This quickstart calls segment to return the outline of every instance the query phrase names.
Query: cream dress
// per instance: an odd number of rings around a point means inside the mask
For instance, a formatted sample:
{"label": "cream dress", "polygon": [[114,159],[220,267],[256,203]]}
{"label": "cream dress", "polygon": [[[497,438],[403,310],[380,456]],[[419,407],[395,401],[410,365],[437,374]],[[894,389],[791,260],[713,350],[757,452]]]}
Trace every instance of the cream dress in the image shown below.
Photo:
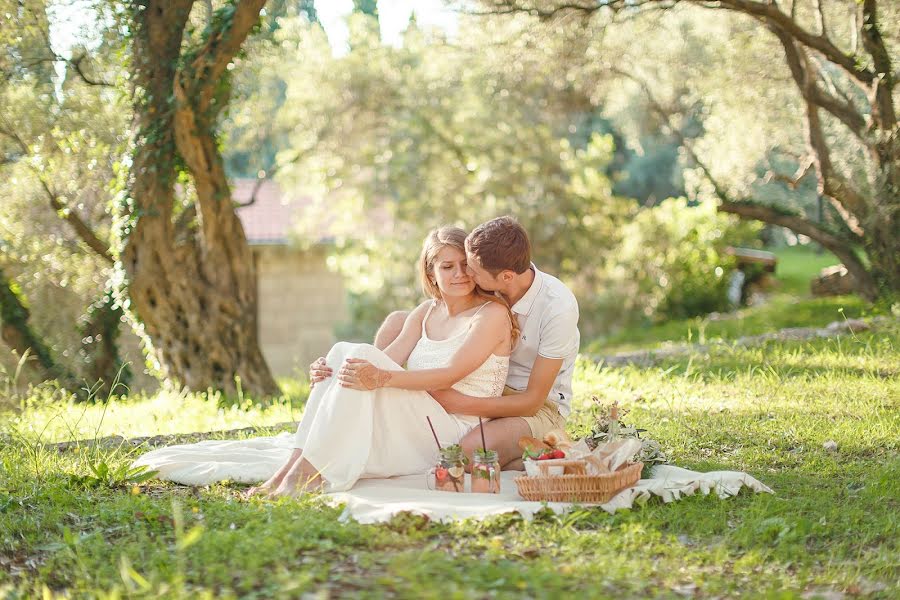
{"label": "cream dress", "polygon": [[[313,387],[296,434],[243,440],[209,441],[157,449],[143,455],[134,463],[158,472],[160,478],[192,485],[202,485],[226,479],[249,483],[266,480],[285,462],[294,448],[302,448],[304,457],[318,470],[326,484],[326,491],[349,490],[359,479],[391,477],[425,472],[435,463],[438,453],[426,416],[430,418],[442,445],[456,444],[479,423],[477,417],[449,414],[426,392],[389,388],[361,391],[341,387],[335,376]],[[445,367],[464,342],[468,329],[446,340],[431,340],[424,329],[436,301],[425,315],[420,339],[410,355],[407,364],[409,371]],[[451,387],[456,390],[474,397],[494,397],[502,394],[509,366],[509,357],[492,354],[474,371]],[[341,342],[335,345],[325,359],[335,373],[347,358],[366,359],[378,368],[397,370],[403,368],[372,345]]]}

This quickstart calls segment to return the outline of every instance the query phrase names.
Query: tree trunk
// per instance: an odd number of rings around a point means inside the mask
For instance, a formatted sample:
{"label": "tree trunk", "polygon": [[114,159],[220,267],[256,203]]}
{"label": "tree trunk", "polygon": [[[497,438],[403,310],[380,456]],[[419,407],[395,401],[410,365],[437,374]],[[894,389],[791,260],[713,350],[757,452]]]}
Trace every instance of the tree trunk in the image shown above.
{"label": "tree trunk", "polygon": [[879,188],[874,195],[872,216],[867,229],[872,233],[865,240],[865,247],[871,263],[871,270],[879,290],[887,296],[900,294],[900,128],[896,128],[892,135],[876,147],[881,160],[881,176],[878,182]]}
{"label": "tree trunk", "polygon": [[82,339],[81,352],[86,364],[85,373],[86,380],[92,387],[95,397],[102,398],[115,391],[112,386],[115,381],[126,386],[131,379],[132,371],[121,359],[117,343],[121,330],[122,309],[115,301],[111,293],[107,293],[88,308],[86,320],[80,328]]}
{"label": "tree trunk", "polygon": [[[192,390],[218,389],[231,394],[241,389],[257,397],[278,394],[278,389],[260,350],[257,333],[257,309],[256,276],[252,256],[239,220],[235,213],[213,129],[216,110],[209,110],[214,91],[224,73],[201,69],[209,61],[224,70],[257,18],[264,1],[241,2],[212,25],[203,49],[182,57],[182,33],[193,1],[149,1],[145,10],[135,11],[134,56],[138,89],[135,111],[138,133],[132,169],[130,214],[121,260],[127,279],[130,308],[140,321],[161,373]],[[179,164],[187,164],[198,194],[198,226],[174,218],[175,178]],[[196,102],[206,102],[203,122],[193,122],[185,115]],[[190,103],[180,94],[186,81],[192,82]]]}

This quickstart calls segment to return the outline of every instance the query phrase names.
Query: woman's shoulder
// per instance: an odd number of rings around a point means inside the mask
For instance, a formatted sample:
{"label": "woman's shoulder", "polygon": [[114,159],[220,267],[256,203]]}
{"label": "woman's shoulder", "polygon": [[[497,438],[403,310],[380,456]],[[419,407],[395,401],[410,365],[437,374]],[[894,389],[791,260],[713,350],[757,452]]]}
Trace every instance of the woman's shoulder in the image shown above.
{"label": "woman's shoulder", "polygon": [[411,315],[417,315],[423,316],[429,309],[437,304],[437,301],[433,299],[429,299],[422,302],[415,308],[411,311]]}
{"label": "woman's shoulder", "polygon": [[491,301],[487,301],[480,307],[474,317],[475,320],[491,323],[503,323],[508,324],[509,320],[509,313],[506,307],[502,303]]}
{"label": "woman's shoulder", "polygon": [[431,307],[435,305],[436,300],[426,300],[418,305],[418,306],[411,311],[407,319],[412,321],[421,323],[424,320],[425,316]]}

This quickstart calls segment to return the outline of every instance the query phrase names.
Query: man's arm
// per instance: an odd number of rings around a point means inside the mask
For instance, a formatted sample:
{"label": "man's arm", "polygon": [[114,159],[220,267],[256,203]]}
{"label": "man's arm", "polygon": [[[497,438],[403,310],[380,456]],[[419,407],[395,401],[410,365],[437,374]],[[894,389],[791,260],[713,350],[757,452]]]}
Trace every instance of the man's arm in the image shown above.
{"label": "man's arm", "polygon": [[492,418],[519,416],[532,416],[537,413],[547,398],[563,363],[563,359],[552,359],[539,356],[535,361],[528,383],[527,389],[523,392],[506,396],[483,398],[468,396],[454,390],[431,391],[430,393],[447,412]]}

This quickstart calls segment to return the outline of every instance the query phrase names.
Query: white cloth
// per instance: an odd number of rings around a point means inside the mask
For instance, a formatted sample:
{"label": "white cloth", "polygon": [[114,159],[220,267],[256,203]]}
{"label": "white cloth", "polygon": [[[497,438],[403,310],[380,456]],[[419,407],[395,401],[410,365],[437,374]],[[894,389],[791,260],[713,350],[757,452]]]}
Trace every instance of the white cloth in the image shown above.
{"label": "white cloth", "polygon": [[[292,443],[285,444],[283,437],[230,441],[210,441],[158,449],[141,456],[133,465],[157,471],[160,478],[193,485],[205,484],[226,478],[246,483],[266,480],[287,460],[292,448],[303,448],[303,456],[320,474],[328,491],[349,490],[360,478],[383,478],[424,472],[436,463],[438,452],[426,418],[430,418],[442,445],[455,444],[478,423],[474,418],[449,414],[426,392],[389,388],[361,391],[341,387],[335,376],[314,387]],[[484,397],[501,395],[509,358],[491,355],[477,370],[453,386],[464,393]],[[362,358],[381,368],[396,370],[402,368],[372,345],[343,343],[334,346],[326,358],[326,364],[336,372],[347,358]],[[464,336],[456,336],[444,341],[432,341],[423,336],[409,358],[410,365],[445,364],[464,341]]]}
{"label": "white cloth", "polygon": [[[514,479],[524,473],[506,471],[501,474],[501,494],[452,493],[429,490],[426,472],[401,477],[359,480],[352,490],[326,494],[327,502],[346,505],[342,520],[352,518],[362,523],[385,522],[403,511],[424,515],[434,520],[449,521],[472,518],[478,520],[494,515],[516,512],[528,519],[545,507],[559,514],[567,513],[574,505],[567,503],[545,503],[525,501],[518,495]],[[244,483],[257,483],[267,479],[289,458],[295,434],[286,433],[275,437],[262,437],[243,440],[210,440],[193,444],[160,449],[155,460],[139,460],[136,464],[145,464],[151,468],[163,467],[167,479],[188,485],[202,485],[227,479]],[[746,473],[729,471],[701,473],[662,464],[654,469],[650,478],[640,480],[635,487],[625,490],[600,507],[610,513],[642,503],[654,496],[667,503],[698,493],[707,494],[714,492],[721,498],[736,495],[744,486],[755,492],[773,493],[771,489]],[[466,475],[465,490],[470,489],[470,480]]]}
{"label": "white cloth", "polygon": [[507,385],[518,391],[525,391],[537,356],[554,359],[563,359],[563,363],[547,398],[558,404],[560,413],[565,417],[569,415],[572,396],[572,377],[581,339],[577,326],[579,315],[577,300],[570,290],[558,279],[540,271],[532,263],[531,267],[534,272],[534,281],[523,297],[510,308],[516,316],[521,332],[519,339],[511,355]]}
{"label": "white cloth", "polygon": [[[407,512],[424,515],[434,520],[445,522],[466,519],[481,520],[494,515],[517,512],[529,520],[538,512],[546,508],[558,514],[564,514],[578,505],[568,503],[546,503],[526,501],[519,497],[514,479],[524,473],[504,471],[501,478],[501,494],[453,493],[427,490],[425,475],[362,481],[351,491],[326,495],[328,502],[346,506],[341,520],[354,519],[362,524],[388,521],[398,513]],[[771,489],[746,473],[729,471],[700,473],[668,465],[661,465],[654,468],[650,479],[641,479],[635,487],[624,490],[603,505],[594,505],[610,513],[640,504],[655,496],[668,503],[696,493],[708,494],[714,491],[721,499],[735,495],[744,487],[756,492],[773,493]],[[467,475],[466,489],[471,488]]]}

